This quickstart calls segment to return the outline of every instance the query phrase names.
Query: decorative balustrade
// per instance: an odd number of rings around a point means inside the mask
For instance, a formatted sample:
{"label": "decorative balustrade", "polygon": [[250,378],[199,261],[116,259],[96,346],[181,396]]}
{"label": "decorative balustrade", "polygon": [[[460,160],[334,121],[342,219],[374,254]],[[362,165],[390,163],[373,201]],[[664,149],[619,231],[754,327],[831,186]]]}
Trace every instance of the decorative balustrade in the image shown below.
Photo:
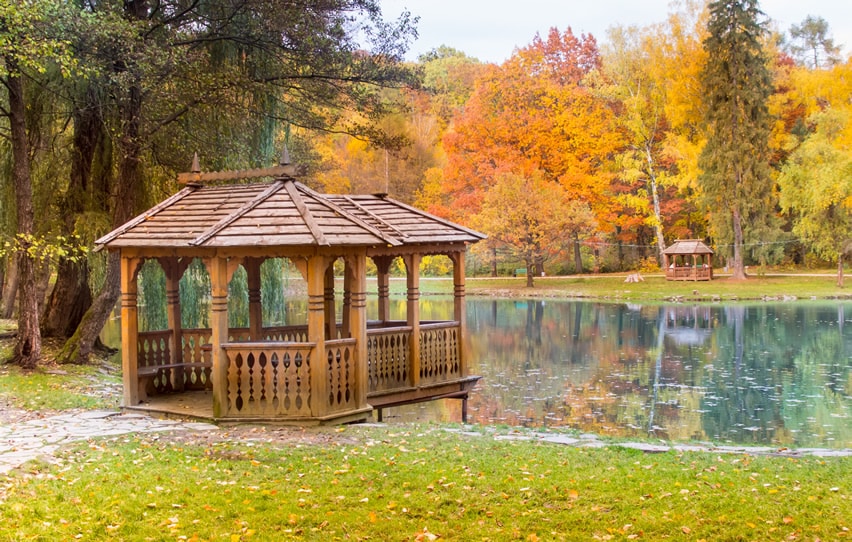
{"label": "decorative balustrade", "polygon": [[159,393],[180,390],[183,382],[180,373],[175,365],[172,365],[172,332],[167,330],[139,332],[137,345],[138,374],[140,378],[143,398],[150,391],[155,391]]}
{"label": "decorative balustrade", "polygon": [[[460,347],[460,327],[458,322],[433,322],[420,324],[419,372],[414,372],[412,354],[412,328],[401,322],[370,322],[367,333],[367,384],[358,381],[357,342],[355,338],[326,340],[324,358],[316,358],[315,344],[306,340],[307,326],[284,326],[263,328],[264,342],[249,340],[249,329],[229,329],[230,342],[221,345],[226,359],[227,394],[223,418],[307,418],[357,410],[364,407],[358,403],[360,386],[366,385],[367,394],[391,395],[438,384],[449,383],[462,378]],[[161,393],[194,389],[212,389],[211,329],[183,329],[181,340],[181,355],[175,360],[172,355],[172,334],[168,331],[139,333],[138,353],[140,384],[144,391]],[[311,378],[322,373],[325,383],[313,383]],[[326,397],[313,396],[312,392],[319,385]]]}
{"label": "decorative balustrade", "polygon": [[368,393],[386,391],[408,387],[411,385],[410,378],[410,363],[409,359],[411,327],[399,327],[385,328],[377,327],[367,331],[368,385]]}
{"label": "decorative balustrade", "polygon": [[458,322],[445,322],[424,325],[420,327],[420,384],[427,384],[444,382],[462,377],[459,351],[460,346],[459,341],[460,327]]}
{"label": "decorative balustrade", "polygon": [[142,332],[138,333],[137,350],[138,367],[148,367],[166,365],[172,363],[171,347],[172,339],[172,332],[168,330],[162,330],[158,331],[152,331]]}
{"label": "decorative balustrade", "polygon": [[669,280],[712,280],[713,275],[712,268],[698,265],[699,266],[686,266],[670,267],[666,269],[666,278]]}
{"label": "decorative balustrade", "polygon": [[307,325],[301,325],[299,326],[276,326],[263,328],[264,340],[270,341],[287,342],[308,342],[308,329]]}
{"label": "decorative balustrade", "polygon": [[212,389],[212,362],[210,349],[211,329],[182,329],[182,356],[184,379],[184,389],[194,390],[205,389]]}
{"label": "decorative balustrade", "polygon": [[312,413],[311,378],[313,343],[265,343],[248,342],[244,343],[230,343],[222,345],[227,358],[227,403],[225,411],[225,417],[310,417]]}
{"label": "decorative balustrade", "polygon": [[331,411],[345,411],[362,406],[356,404],[356,376],[355,351],[356,339],[339,339],[325,342],[328,382],[328,406]]}

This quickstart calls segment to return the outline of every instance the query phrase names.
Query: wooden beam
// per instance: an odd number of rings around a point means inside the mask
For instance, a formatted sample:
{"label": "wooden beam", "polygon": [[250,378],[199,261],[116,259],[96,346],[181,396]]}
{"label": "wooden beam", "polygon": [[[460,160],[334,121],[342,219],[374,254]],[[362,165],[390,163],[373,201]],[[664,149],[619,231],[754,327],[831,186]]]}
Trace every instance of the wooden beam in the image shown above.
{"label": "wooden beam", "polygon": [[330,246],[321,229],[303,200],[301,195],[292,182],[287,182],[285,187],[298,211],[312,235],[317,245],[324,246]]}
{"label": "wooden beam", "polygon": [[188,172],[178,174],[178,180],[179,184],[200,183],[214,181],[248,179],[264,177],[293,177],[305,175],[307,168],[303,165],[290,165],[282,165],[266,168],[212,172]]}

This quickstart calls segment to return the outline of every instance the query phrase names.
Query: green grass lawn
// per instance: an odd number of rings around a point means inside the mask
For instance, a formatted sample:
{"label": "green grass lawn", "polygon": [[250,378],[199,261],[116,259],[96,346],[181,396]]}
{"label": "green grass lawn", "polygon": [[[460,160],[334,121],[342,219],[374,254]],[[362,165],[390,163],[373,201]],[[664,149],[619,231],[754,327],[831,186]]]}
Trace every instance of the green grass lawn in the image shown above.
{"label": "green grass lawn", "polygon": [[852,298],[852,286],[840,289],[836,285],[836,277],[828,275],[813,276],[803,275],[776,275],[756,276],[743,281],[735,281],[725,277],[703,282],[667,281],[663,276],[647,276],[644,281],[636,283],[626,283],[624,274],[617,275],[608,274],[577,277],[536,277],[534,288],[526,288],[526,278],[472,278],[467,280],[466,287],[468,295],[506,295],[522,297],[573,297],[611,300],[642,301],[665,300],[718,301],[752,300],[770,298],[775,299]]}
{"label": "green grass lawn", "polygon": [[[19,409],[34,411],[53,411],[80,408],[84,409],[117,408],[120,392],[120,368],[116,366],[107,372],[103,366],[83,366],[69,365],[58,367],[49,366],[26,372],[15,366],[9,365],[0,365],[0,399],[6,404]],[[11,341],[3,341],[0,345],[0,359],[6,359],[4,350],[9,350]]]}
{"label": "green grass lawn", "polygon": [[282,441],[271,443],[232,441],[190,443],[167,437],[119,437],[95,441],[64,452],[58,465],[29,464],[26,475],[7,478],[0,508],[0,540],[436,540],[752,540],[840,540],[852,536],[852,459],[783,458],[703,453],[646,454],[625,448],[581,449],[537,441],[495,440],[492,435],[468,436],[436,426],[378,427],[355,426],[314,430],[334,433],[331,444],[319,445]]}

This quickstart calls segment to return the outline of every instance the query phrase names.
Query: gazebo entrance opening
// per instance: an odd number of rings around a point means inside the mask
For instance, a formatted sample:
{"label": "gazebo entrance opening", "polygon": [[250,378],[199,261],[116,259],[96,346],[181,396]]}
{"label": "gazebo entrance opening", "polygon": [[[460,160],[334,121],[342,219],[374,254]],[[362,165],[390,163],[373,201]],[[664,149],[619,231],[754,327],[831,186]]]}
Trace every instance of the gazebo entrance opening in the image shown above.
{"label": "gazebo entrance opening", "polygon": [[[125,408],[217,419],[267,420],[304,423],[341,422],[367,419],[374,408],[442,398],[466,399],[478,377],[469,375],[463,347],[464,323],[464,260],[466,245],[484,236],[382,196],[331,196],[319,194],[286,176],[269,183],[223,186],[192,185],[98,241],[103,247],[120,251],[122,264],[122,338]],[[263,266],[273,258],[285,258],[302,276],[307,309],[303,324],[264,322],[264,299],[275,297],[263,292]],[[419,301],[420,261],[424,255],[443,254],[452,260],[455,302],[452,321],[421,321]],[[167,330],[139,331],[138,272],[146,260],[156,260],[165,275]],[[180,283],[190,265],[202,265],[210,280],[207,326],[187,327],[180,303]],[[392,260],[402,258],[406,272],[406,320],[391,321],[389,306],[389,271]],[[378,289],[378,316],[368,322],[366,307],[367,258],[376,264]],[[236,322],[229,309],[237,300],[228,292],[241,291],[248,322]],[[235,274],[245,281],[242,288],[233,288]]]}

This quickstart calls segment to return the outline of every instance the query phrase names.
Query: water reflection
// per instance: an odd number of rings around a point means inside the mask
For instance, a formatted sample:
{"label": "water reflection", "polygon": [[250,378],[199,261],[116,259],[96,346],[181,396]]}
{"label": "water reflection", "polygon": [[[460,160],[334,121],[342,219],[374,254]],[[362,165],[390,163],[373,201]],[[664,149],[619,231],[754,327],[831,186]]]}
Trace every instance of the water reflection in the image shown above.
{"label": "water reflection", "polygon": [[[596,433],[621,436],[655,436],[668,439],[782,446],[852,447],[852,332],[850,303],[812,303],[715,306],[645,306],[562,301],[472,300],[468,301],[472,371],[485,377],[471,399],[469,411],[474,423],[532,426],[567,426]],[[399,409],[401,418],[432,416],[458,420],[457,409],[425,404]]]}
{"label": "water reflection", "polygon": [[[616,436],[654,436],[667,439],[801,447],[852,447],[852,303],[802,303],[712,306],[614,304],[564,301],[467,299],[471,372],[484,376],[469,402],[469,420],[475,423],[526,426],[568,426],[585,431]],[[447,400],[385,410],[385,420],[460,420],[460,402]],[[438,296],[420,298],[423,319],[450,319],[453,299]],[[391,318],[404,318],[405,299],[392,299]],[[374,298],[368,305],[368,318],[378,317]],[[302,313],[296,305],[289,312]]]}

